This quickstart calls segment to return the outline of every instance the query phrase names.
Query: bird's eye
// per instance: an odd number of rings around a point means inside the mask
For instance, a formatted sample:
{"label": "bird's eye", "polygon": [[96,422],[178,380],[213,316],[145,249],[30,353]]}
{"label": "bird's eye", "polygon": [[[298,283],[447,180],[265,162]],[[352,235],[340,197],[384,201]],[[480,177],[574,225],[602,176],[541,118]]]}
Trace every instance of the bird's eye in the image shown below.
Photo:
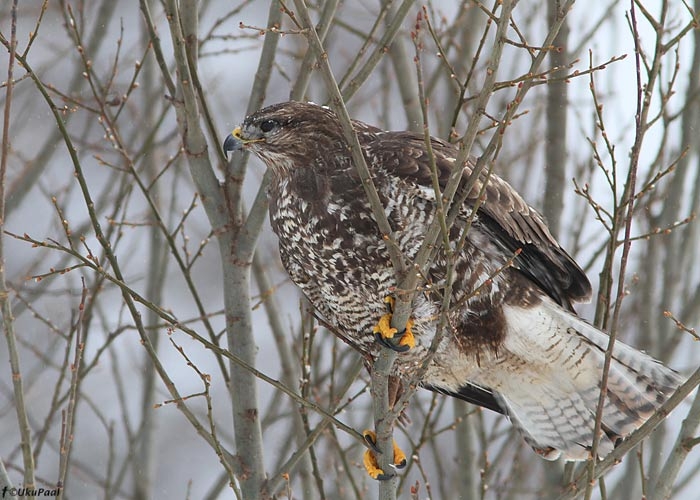
{"label": "bird's eye", "polygon": [[275,120],[266,120],[260,123],[260,129],[263,133],[267,133],[271,131],[279,125],[277,121]]}

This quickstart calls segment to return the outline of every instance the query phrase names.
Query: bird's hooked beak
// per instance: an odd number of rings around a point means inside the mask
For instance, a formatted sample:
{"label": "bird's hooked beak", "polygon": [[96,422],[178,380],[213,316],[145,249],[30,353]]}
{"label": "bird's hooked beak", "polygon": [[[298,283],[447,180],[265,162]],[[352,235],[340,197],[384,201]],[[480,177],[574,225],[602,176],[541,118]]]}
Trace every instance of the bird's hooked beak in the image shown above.
{"label": "bird's hooked beak", "polygon": [[223,150],[224,154],[228,159],[228,153],[243,149],[248,144],[263,141],[265,139],[261,137],[257,138],[247,138],[243,137],[243,132],[240,126],[234,129],[225,139],[223,145]]}

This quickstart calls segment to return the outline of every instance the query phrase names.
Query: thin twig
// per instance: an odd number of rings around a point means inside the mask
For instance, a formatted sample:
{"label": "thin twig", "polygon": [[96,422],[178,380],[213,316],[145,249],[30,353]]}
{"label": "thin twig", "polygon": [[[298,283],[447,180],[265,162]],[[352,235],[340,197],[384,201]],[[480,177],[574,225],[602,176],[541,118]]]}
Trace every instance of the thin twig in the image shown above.
{"label": "thin twig", "polygon": [[[32,441],[22,377],[22,372],[14,324],[14,320],[11,301],[6,279],[4,235],[0,232],[0,308],[12,376],[13,402],[17,416],[17,421],[24,468],[23,475],[23,486],[32,489],[36,486],[35,477],[35,464],[32,452]],[[11,31],[8,45],[9,55],[7,84],[5,90],[5,102],[3,120],[2,142],[0,156],[0,231],[5,231],[6,181],[8,168],[8,157],[11,146],[10,141],[11,107],[14,87],[13,80],[13,72],[16,55],[17,39],[17,14],[18,0],[13,0],[10,13],[11,21]]]}
{"label": "thin twig", "polygon": [[79,305],[76,326],[74,332],[75,351],[71,366],[71,375],[69,389],[68,407],[63,413],[64,417],[60,440],[60,447],[61,451],[59,465],[58,479],[57,483],[59,490],[59,498],[63,498],[67,480],[74,435],[74,430],[76,414],[76,409],[79,397],[79,386],[81,385],[80,370],[83,357],[84,347],[84,314],[86,301],[88,294],[88,290],[85,285],[85,280],[82,278],[82,289],[81,300]]}

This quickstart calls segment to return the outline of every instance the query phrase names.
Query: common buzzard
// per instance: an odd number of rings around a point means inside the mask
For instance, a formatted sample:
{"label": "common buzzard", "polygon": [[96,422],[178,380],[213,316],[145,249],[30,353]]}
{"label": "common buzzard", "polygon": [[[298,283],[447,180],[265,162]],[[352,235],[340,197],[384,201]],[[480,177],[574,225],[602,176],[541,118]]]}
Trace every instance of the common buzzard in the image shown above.
{"label": "common buzzard", "polygon": [[[547,459],[583,460],[589,458],[608,336],[575,315],[572,304],[590,299],[591,285],[581,269],[551,235],[542,216],[502,179],[492,174],[487,181],[483,175],[466,201],[449,235],[454,246],[471,221],[464,244],[456,259],[448,329],[420,385],[506,414],[530,446]],[[271,225],[278,237],[282,261],[292,280],[300,287],[321,316],[360,352],[371,358],[384,343],[401,351],[395,364],[397,377],[408,374],[425,355],[437,330],[446,266],[444,252],[438,254],[426,278],[430,289],[415,295],[409,331],[397,343],[380,335],[380,344],[372,331],[386,312],[384,298],[392,295],[397,284],[387,249],[379,231],[336,115],[324,106],[287,101],[253,113],[224,141],[224,152],[246,149],[259,157],[272,172],[269,192]],[[359,121],[352,122],[397,244],[408,262],[415,257],[437,209],[431,179],[431,161],[423,136],[409,132],[388,132]],[[617,442],[645,422],[683,381],[679,375],[652,358],[619,341],[615,345],[603,411],[599,455],[606,455]],[[438,139],[432,139],[432,149],[442,188],[454,166],[458,148]],[[483,182],[487,182],[476,214],[471,214]],[[467,163],[462,178],[469,178],[473,164]]]}

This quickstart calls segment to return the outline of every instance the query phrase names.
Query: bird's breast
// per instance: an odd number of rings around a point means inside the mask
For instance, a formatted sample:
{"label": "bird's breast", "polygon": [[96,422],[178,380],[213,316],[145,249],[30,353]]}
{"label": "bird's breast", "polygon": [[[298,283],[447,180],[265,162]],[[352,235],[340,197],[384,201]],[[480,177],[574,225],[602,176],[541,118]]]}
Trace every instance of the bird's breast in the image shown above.
{"label": "bird's breast", "polygon": [[331,196],[325,200],[310,200],[288,183],[280,183],[271,191],[270,210],[271,225],[279,240],[280,254],[284,265],[293,281],[301,288],[313,304],[318,309],[334,324],[370,334],[372,325],[384,311],[383,298],[391,293],[391,289],[395,284],[394,275],[385,245],[367,206],[358,196],[350,200],[337,196]]}

